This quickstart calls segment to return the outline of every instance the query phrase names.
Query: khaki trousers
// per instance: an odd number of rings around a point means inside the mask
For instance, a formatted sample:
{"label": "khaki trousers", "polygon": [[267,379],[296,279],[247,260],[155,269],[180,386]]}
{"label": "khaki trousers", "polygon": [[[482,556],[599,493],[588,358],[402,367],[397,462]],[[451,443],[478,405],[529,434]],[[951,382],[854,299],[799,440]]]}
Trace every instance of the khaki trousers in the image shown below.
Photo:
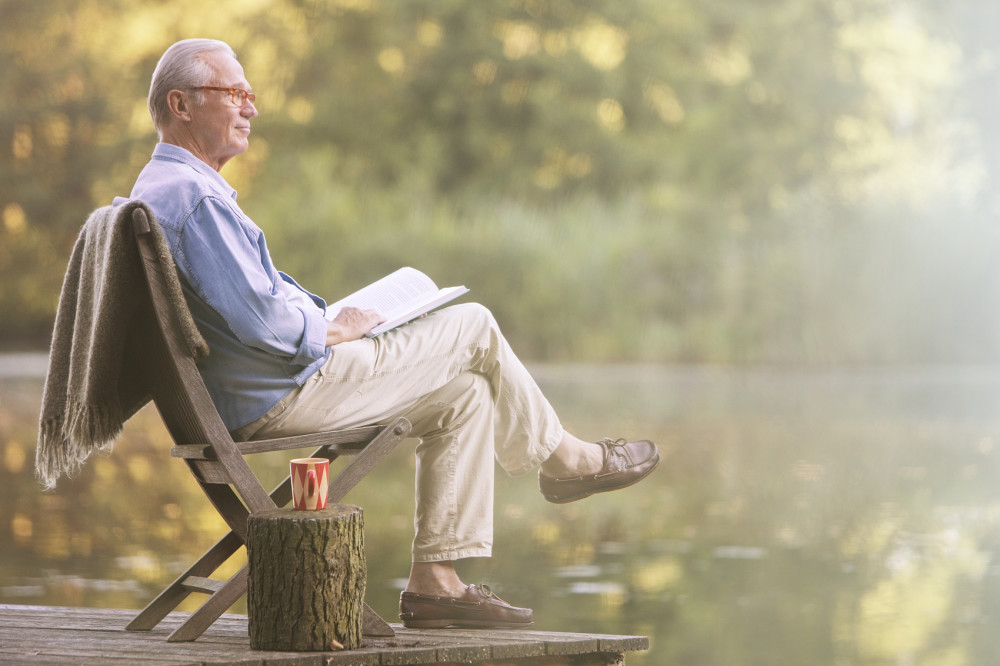
{"label": "khaki trousers", "polygon": [[412,435],[420,440],[416,449],[414,562],[430,562],[491,555],[493,533],[494,458],[507,473],[515,475],[527,472],[549,457],[561,441],[563,431],[555,412],[503,337],[490,311],[476,303],[451,306],[373,339],[366,338],[334,346],[328,362],[301,387],[288,395],[263,417],[233,434],[240,440],[286,436],[389,422],[400,415],[413,422]]}

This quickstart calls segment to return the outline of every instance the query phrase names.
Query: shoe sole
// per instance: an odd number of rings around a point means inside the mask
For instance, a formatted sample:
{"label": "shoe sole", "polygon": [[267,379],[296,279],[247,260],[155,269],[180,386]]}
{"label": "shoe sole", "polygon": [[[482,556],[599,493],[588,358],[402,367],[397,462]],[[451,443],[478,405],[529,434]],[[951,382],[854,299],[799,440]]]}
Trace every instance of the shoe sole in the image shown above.
{"label": "shoe sole", "polygon": [[437,620],[417,620],[403,621],[404,627],[408,629],[438,629],[451,628],[482,628],[515,629],[531,626],[534,622],[520,623],[512,622],[508,623],[484,621],[466,620],[435,619]]}
{"label": "shoe sole", "polygon": [[565,504],[580,500],[601,493],[614,491],[626,488],[636,484],[646,478],[652,471],[656,469],[660,461],[660,455],[657,451],[654,464],[647,469],[642,475],[624,484],[608,487],[567,497],[559,497],[542,494],[548,502],[556,504]]}

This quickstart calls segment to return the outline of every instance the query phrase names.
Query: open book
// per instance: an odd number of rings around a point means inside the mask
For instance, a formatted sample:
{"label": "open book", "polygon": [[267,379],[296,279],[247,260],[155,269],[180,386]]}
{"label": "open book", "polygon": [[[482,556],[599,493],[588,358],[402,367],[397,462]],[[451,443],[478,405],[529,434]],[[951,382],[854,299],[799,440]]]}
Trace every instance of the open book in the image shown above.
{"label": "open book", "polygon": [[412,320],[468,292],[467,287],[459,286],[439,289],[431,279],[419,270],[409,267],[404,267],[342,299],[328,306],[324,316],[329,320],[333,320],[342,308],[349,306],[376,311],[386,320],[365,334],[369,337],[373,337]]}

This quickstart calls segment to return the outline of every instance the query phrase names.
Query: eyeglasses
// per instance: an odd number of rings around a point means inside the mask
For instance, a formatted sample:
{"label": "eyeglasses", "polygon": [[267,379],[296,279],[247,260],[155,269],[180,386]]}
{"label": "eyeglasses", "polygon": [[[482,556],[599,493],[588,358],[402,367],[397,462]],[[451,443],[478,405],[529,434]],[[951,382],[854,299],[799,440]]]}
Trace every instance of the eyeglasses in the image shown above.
{"label": "eyeglasses", "polygon": [[230,93],[233,104],[242,107],[246,101],[254,103],[256,98],[255,94],[249,91],[237,88],[231,88],[208,86],[200,86],[191,89],[198,90],[209,90],[213,91],[226,92]]}

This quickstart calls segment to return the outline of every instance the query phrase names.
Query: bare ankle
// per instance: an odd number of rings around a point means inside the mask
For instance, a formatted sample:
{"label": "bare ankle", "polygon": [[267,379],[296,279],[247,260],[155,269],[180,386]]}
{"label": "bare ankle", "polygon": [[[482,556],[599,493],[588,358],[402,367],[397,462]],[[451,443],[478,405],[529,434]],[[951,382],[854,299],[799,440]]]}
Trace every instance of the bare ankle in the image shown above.
{"label": "bare ankle", "polygon": [[443,562],[413,562],[405,591],[427,596],[436,596],[457,598],[462,596],[466,587],[455,571],[453,562],[447,561]]}
{"label": "bare ankle", "polygon": [[541,466],[542,473],[553,478],[592,474],[599,472],[603,461],[600,447],[593,443],[584,441],[567,434],[553,453]]}

